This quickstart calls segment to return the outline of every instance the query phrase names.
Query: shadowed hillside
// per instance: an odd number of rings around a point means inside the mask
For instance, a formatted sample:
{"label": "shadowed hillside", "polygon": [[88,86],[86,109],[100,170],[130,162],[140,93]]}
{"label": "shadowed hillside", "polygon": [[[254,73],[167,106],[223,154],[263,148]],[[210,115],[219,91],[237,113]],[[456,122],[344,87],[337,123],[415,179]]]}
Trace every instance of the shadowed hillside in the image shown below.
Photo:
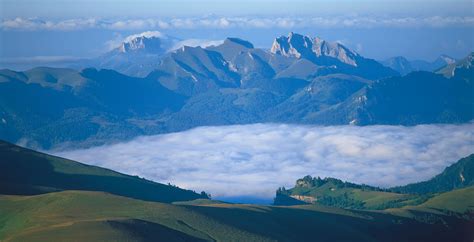
{"label": "shadowed hillside", "polygon": [[0,141],[0,194],[14,194],[23,195],[38,194],[56,191],[69,190],[77,190],[100,191],[133,198],[150,201],[169,202],[190,200],[207,197],[194,192],[178,188],[173,186],[152,182],[136,176],[130,176],[99,167],[82,164],[77,162],[41,153]]}

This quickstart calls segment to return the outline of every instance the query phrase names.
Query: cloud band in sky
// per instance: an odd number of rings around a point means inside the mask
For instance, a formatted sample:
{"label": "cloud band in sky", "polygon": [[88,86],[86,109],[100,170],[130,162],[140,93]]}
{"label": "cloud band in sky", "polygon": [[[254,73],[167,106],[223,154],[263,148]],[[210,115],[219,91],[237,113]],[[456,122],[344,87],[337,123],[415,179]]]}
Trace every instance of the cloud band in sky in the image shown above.
{"label": "cloud band in sky", "polygon": [[139,30],[158,29],[162,30],[173,29],[191,29],[214,28],[222,29],[237,28],[253,28],[257,29],[268,28],[277,28],[288,29],[312,27],[321,28],[366,28],[387,27],[406,28],[429,27],[433,28],[452,27],[474,27],[474,16],[441,16],[415,17],[357,16],[297,17],[253,17],[249,16],[233,17],[209,16],[205,17],[156,18],[145,18],[119,19],[111,20],[95,18],[82,18],[59,20],[51,20],[35,18],[19,18],[3,19],[0,23],[0,28],[4,30],[21,30],[26,31],[43,30],[70,31],[86,29],[132,30]]}
{"label": "cloud band in sky", "polygon": [[265,198],[273,198],[275,189],[281,186],[292,187],[296,179],[308,175],[326,177],[334,177],[349,181],[385,187],[410,183],[428,179],[442,171],[445,167],[461,158],[474,152],[474,124],[456,125],[422,125],[413,127],[393,126],[369,126],[365,127],[345,126],[301,126],[270,124],[245,125],[212,127],[202,127],[183,132],[152,136],[139,137],[129,142],[78,150],[55,152],[50,153],[87,163],[113,169],[125,173],[137,175],[156,181],[165,183],[170,182],[179,186],[198,191],[205,190],[217,198],[222,197],[250,196]]}

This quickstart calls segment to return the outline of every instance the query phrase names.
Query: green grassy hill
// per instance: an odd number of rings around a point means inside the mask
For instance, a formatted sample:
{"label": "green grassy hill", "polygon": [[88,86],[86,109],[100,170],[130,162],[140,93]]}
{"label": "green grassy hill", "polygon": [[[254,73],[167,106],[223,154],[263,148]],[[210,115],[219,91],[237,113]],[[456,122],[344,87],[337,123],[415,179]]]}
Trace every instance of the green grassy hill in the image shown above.
{"label": "green grassy hill", "polygon": [[73,190],[101,191],[119,195],[143,200],[165,202],[184,201],[207,197],[188,190],[181,189],[174,186],[166,185],[149,181],[135,176],[130,176],[99,167],[82,164],[77,162],[41,153],[0,141],[0,194],[7,194],[26,195],[46,193],[54,191]]}
{"label": "green grassy hill", "polygon": [[[0,237],[0,241],[184,241],[472,241],[474,221],[474,186],[434,195],[425,202],[417,205],[384,210],[344,209],[335,207],[338,203],[325,206],[318,204],[291,206],[268,206],[231,204],[205,199],[193,192],[118,173],[113,171],[47,155],[0,141],[0,194]],[[365,201],[364,206],[379,204],[383,201],[392,201],[408,195],[388,193],[377,188],[349,183],[334,179],[314,179],[300,179],[298,189],[303,190],[309,185],[318,186],[311,194],[334,194],[335,199],[350,192],[351,199]]]}
{"label": "green grassy hill", "polygon": [[373,212],[357,210],[347,210],[315,205],[294,206],[290,207],[223,204],[193,205],[175,205],[137,200],[99,192],[73,191],[58,192],[31,196],[0,196],[0,241],[69,241],[73,240],[88,241],[462,241],[471,238],[466,228],[473,225],[473,221],[457,216],[450,216],[440,212],[436,214],[425,211],[421,208],[412,208],[412,213],[416,212],[417,218],[431,217],[430,221],[384,212]]}
{"label": "green grassy hill", "polygon": [[395,192],[404,193],[422,194],[431,193],[436,193],[450,191],[454,189],[461,188],[469,186],[474,185],[474,154],[473,154],[460,160],[452,165],[448,167],[440,174],[427,181],[411,184],[404,186],[397,187],[390,189]]}
{"label": "green grassy hill", "polygon": [[383,209],[400,207],[421,204],[438,193],[446,192],[474,185],[474,154],[459,160],[454,164],[446,168],[442,173],[427,181],[386,189],[346,182],[333,178],[313,178],[309,176],[297,180],[295,187],[288,189],[281,188],[277,190],[275,201],[275,205],[293,205],[315,203],[343,208],[360,209]]}
{"label": "green grassy hill", "polygon": [[444,193],[442,193],[428,200],[424,203],[418,206],[421,207],[432,208],[434,209],[452,211],[459,213],[465,213],[470,211],[473,212],[474,210],[474,186],[470,186],[470,187],[459,189]]}
{"label": "green grassy hill", "polygon": [[472,222],[466,223],[465,232],[467,237],[474,239],[474,230],[472,230],[474,218],[474,186],[458,189],[451,191],[434,195],[426,201],[416,206],[405,206],[401,208],[393,208],[382,211],[396,216],[401,216],[430,223],[439,222],[443,222],[450,217],[446,217],[441,221],[437,215],[444,214],[457,217],[462,217]]}
{"label": "green grassy hill", "polygon": [[364,185],[360,185],[342,181],[334,178],[314,178],[307,176],[297,180],[295,187],[287,190],[283,188],[278,189],[274,204],[279,205],[316,204],[343,208],[358,209],[384,209],[389,207],[406,205],[415,203],[420,197],[415,195],[390,192],[375,187]]}

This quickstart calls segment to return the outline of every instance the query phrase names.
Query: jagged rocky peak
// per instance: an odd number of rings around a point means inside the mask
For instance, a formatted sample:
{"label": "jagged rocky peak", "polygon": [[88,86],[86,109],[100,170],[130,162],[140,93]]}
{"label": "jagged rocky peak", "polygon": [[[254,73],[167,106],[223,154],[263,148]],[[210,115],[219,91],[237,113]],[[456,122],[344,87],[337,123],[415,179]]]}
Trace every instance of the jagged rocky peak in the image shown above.
{"label": "jagged rocky peak", "polygon": [[[458,70],[462,69],[467,70],[471,70],[472,66],[474,66],[474,52],[471,52],[468,56],[451,64],[449,64],[437,71],[437,73],[442,74],[446,77],[450,78],[454,76]],[[472,73],[467,74],[466,72],[466,74],[468,78],[472,76]]]}
{"label": "jagged rocky peak", "polygon": [[308,57],[305,55],[311,55],[313,42],[308,36],[304,36],[296,33],[290,32],[288,36],[281,36],[275,39],[271,49],[271,53],[283,55],[283,56],[301,58]]}
{"label": "jagged rocky peak", "polygon": [[443,54],[439,56],[437,60],[440,60],[446,63],[447,64],[452,64],[456,62],[456,59],[453,58],[447,55]]}
{"label": "jagged rocky peak", "polygon": [[291,57],[313,59],[311,58],[328,57],[334,58],[348,65],[357,66],[356,58],[358,54],[348,48],[337,42],[332,42],[326,41],[318,37],[313,38],[303,35],[291,32],[290,32],[288,36],[281,36],[275,39],[271,49],[271,53]]}
{"label": "jagged rocky peak", "polygon": [[353,66],[357,66],[356,59],[358,55],[357,53],[353,51],[341,44],[337,42],[331,42],[323,40],[317,36],[314,40],[313,49],[317,56],[327,56],[335,58],[342,62]]}
{"label": "jagged rocky peak", "polygon": [[[411,64],[409,60],[402,56],[398,56],[387,59],[386,61],[383,62],[386,64],[386,65],[399,71],[400,72],[403,70],[408,69],[405,71],[412,71],[412,69]],[[406,74],[405,72],[404,74]]]}
{"label": "jagged rocky peak", "polygon": [[151,53],[160,53],[166,51],[167,47],[163,46],[164,45],[163,40],[167,40],[169,37],[157,31],[148,31],[142,33],[128,36],[122,43],[119,49],[120,52],[125,53],[135,51],[143,51]]}

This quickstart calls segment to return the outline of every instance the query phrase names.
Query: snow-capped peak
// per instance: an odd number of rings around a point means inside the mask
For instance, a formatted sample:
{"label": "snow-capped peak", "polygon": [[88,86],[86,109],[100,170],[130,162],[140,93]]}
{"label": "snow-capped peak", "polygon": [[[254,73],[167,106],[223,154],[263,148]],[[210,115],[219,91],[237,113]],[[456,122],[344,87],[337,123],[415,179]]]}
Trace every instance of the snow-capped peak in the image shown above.
{"label": "snow-capped peak", "polygon": [[178,50],[185,46],[188,47],[197,47],[206,48],[212,46],[217,46],[223,44],[225,40],[190,39],[182,40],[162,33],[158,31],[147,31],[145,32],[131,35],[126,37],[119,46],[114,50],[123,53],[135,53],[151,55],[162,55],[174,51]]}
{"label": "snow-capped peak", "polygon": [[165,35],[158,31],[147,31],[142,33],[131,35],[126,37],[119,48],[119,52],[125,53],[131,51],[135,51],[142,50],[146,48],[148,52],[162,52],[163,50],[162,44],[163,40],[167,40],[170,38],[166,35]]}
{"label": "snow-capped peak", "polygon": [[158,31],[147,31],[145,32],[144,32],[137,34],[130,35],[125,38],[123,42],[128,43],[132,42],[134,39],[141,38],[159,38],[164,39],[168,38],[168,36]]}

